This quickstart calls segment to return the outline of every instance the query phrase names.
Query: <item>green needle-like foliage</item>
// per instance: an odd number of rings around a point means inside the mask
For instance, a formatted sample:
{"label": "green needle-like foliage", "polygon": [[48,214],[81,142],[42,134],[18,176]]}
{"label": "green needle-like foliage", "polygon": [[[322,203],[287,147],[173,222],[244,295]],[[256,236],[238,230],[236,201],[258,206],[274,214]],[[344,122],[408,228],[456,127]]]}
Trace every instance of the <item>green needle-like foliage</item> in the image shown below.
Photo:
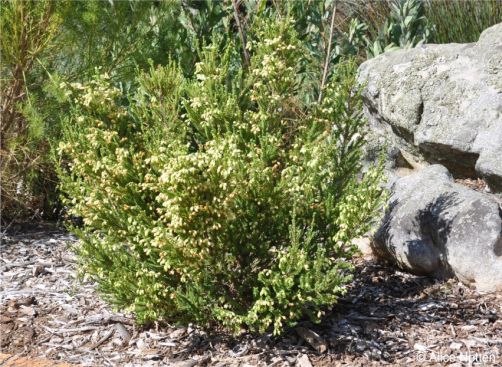
{"label": "green needle-like foliage", "polygon": [[307,54],[289,18],[272,19],[256,18],[249,36],[250,66],[242,65],[241,49],[232,42],[222,43],[216,35],[200,53],[193,77],[187,78],[175,62],[139,75],[137,92],[126,97],[104,74],[85,84],[61,84],[71,108],[59,148],[61,188],[72,213],[83,218],[86,227],[77,231],[81,240],[77,248],[85,275],[98,282],[101,292],[117,307],[134,311],[140,321],[160,319],[222,324],[235,331],[245,328],[262,331],[271,328],[277,333],[306,315],[317,321],[326,309],[333,305],[350,279],[349,259],[354,251],[351,240],[367,232],[383,199],[380,186],[381,166],[362,173],[361,158],[366,125],[361,113],[361,97],[354,89],[356,65],[350,61],[339,64],[327,86],[321,103],[306,103],[302,96],[304,79],[299,76]]}

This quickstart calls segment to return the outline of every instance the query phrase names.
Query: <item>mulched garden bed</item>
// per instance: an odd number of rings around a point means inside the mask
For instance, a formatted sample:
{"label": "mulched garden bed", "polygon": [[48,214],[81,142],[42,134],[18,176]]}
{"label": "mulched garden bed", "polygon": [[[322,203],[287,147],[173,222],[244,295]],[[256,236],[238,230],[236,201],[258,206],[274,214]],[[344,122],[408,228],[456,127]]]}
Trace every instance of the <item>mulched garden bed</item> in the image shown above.
{"label": "mulched garden bed", "polygon": [[362,259],[354,259],[357,271],[347,294],[319,326],[304,321],[280,337],[247,334],[236,338],[217,330],[203,330],[194,326],[176,326],[160,323],[144,327],[135,326],[133,316],[112,311],[98,296],[93,283],[80,283],[75,276],[76,263],[68,245],[75,242],[75,238],[63,230],[49,225],[34,225],[2,236],[0,267],[0,346],[3,353],[60,360],[85,366],[303,366],[485,366],[502,366],[502,295],[477,293],[454,280],[442,282],[407,274],[382,264]]}

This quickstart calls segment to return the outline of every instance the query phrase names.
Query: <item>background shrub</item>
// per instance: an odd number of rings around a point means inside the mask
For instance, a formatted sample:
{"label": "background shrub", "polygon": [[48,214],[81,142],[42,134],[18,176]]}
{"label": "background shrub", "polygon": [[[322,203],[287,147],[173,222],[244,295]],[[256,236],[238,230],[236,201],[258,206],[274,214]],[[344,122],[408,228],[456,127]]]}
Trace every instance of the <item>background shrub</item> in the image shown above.
{"label": "background shrub", "polygon": [[30,89],[35,83],[30,73],[36,66],[38,57],[44,52],[51,48],[60,20],[56,13],[56,3],[49,1],[12,1],[2,2],[0,15],[1,45],[0,90],[0,187],[1,191],[0,206],[0,225],[9,220],[43,211],[47,206],[49,199],[55,197],[55,177],[49,174],[46,186],[40,172],[52,170],[47,154],[48,142],[43,136],[51,130],[45,126],[44,118],[36,109],[37,102],[36,95],[32,94]]}
{"label": "background shrub", "polygon": [[83,217],[85,227],[77,232],[81,239],[78,251],[85,273],[97,281],[106,298],[119,307],[134,311],[141,322],[163,318],[179,321],[218,322],[234,330],[244,327],[262,331],[272,327],[276,333],[306,314],[317,321],[325,308],[334,304],[350,277],[348,260],[353,252],[351,240],[367,231],[381,202],[381,170],[378,166],[362,175],[360,162],[365,126],[360,109],[360,95],[354,91],[356,65],[352,62],[340,64],[327,86],[321,103],[306,104],[299,94],[302,90],[301,68],[306,54],[290,19],[257,18],[249,34],[250,66],[244,65],[238,48],[232,42],[223,44],[216,36],[200,53],[193,78],[186,78],[176,63],[151,69],[138,77],[138,91],[128,98],[103,75],[86,84],[62,84],[72,105],[59,147],[61,187],[74,215]]}
{"label": "background shrub", "polygon": [[476,42],[483,30],[502,21],[502,1],[498,0],[470,1],[446,0],[425,0],[425,14],[430,23],[434,25],[435,30],[432,35],[431,43],[463,43]]}
{"label": "background shrub", "polygon": [[429,23],[425,15],[424,3],[420,0],[401,0],[398,2],[390,4],[391,8],[389,16],[381,27],[377,37],[373,40],[366,38],[368,57],[374,57],[384,52],[404,48],[412,48],[429,41],[434,33],[434,26]]}

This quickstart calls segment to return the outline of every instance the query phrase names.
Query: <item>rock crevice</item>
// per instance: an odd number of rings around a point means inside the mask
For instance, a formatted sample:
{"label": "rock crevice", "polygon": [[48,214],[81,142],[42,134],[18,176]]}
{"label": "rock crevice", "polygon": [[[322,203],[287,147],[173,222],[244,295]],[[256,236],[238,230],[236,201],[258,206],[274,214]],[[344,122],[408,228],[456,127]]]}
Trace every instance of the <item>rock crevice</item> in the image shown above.
{"label": "rock crevice", "polygon": [[363,96],[366,111],[375,140],[386,142],[390,148],[396,147],[407,150],[426,162],[444,164],[455,177],[480,177],[486,180],[493,191],[502,191],[502,24],[498,24],[484,31],[478,43],[472,44],[425,45],[414,49],[389,52],[367,61],[360,66],[359,81],[364,85]]}

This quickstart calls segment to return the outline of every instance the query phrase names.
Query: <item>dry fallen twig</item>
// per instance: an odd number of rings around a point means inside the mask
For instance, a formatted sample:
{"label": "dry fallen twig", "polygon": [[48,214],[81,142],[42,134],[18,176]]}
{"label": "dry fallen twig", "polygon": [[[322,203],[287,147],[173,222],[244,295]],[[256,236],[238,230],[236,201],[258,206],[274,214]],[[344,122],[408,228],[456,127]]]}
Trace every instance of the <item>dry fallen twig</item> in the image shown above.
{"label": "dry fallen twig", "polygon": [[315,332],[304,327],[298,327],[295,329],[300,336],[311,345],[314,349],[320,353],[324,353],[328,350],[328,346],[325,340]]}

